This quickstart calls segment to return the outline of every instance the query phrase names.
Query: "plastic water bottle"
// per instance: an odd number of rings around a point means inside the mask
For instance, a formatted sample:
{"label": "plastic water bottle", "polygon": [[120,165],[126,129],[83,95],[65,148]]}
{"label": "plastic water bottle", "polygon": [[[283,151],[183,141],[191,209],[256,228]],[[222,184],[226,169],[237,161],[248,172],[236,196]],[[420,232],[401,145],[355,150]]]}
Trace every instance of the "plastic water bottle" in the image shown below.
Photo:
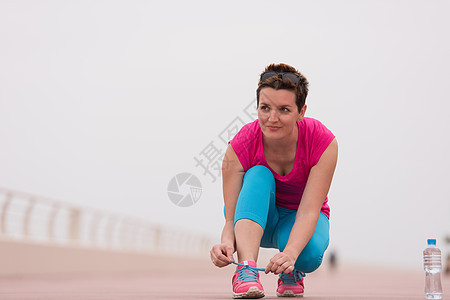
{"label": "plastic water bottle", "polygon": [[425,284],[425,295],[426,299],[442,299],[442,290],[440,274],[442,269],[441,264],[441,253],[440,249],[436,247],[436,239],[427,239],[428,247],[423,251],[424,259],[424,269],[426,273]]}

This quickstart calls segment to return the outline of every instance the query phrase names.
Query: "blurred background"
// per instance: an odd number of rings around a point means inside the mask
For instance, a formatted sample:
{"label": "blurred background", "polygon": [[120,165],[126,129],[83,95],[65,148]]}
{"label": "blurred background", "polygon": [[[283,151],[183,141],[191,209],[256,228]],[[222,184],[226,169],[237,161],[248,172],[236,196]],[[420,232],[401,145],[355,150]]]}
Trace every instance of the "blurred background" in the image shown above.
{"label": "blurred background", "polygon": [[[0,1],[0,177],[3,237],[15,241],[32,236],[37,241],[58,240],[57,230],[65,230],[59,241],[75,239],[87,246],[101,231],[99,223],[110,233],[126,226],[124,219],[147,228],[134,235],[137,249],[146,252],[148,232],[174,237],[170,232],[189,236],[195,245],[203,245],[196,255],[208,257],[207,247],[219,241],[223,222],[223,201],[221,187],[220,162],[228,141],[242,125],[254,120],[256,111],[255,93],[259,76],[267,64],[283,62],[297,67],[310,81],[307,116],[319,119],[336,135],[340,147],[339,160],[329,197],[331,212],[331,241],[327,256],[332,252],[339,263],[371,265],[420,270],[427,238],[435,238],[445,257],[449,246],[445,238],[450,235],[450,203],[448,194],[450,162],[448,81],[450,77],[449,1],[230,1],[48,1]],[[113,245],[127,235],[126,231],[114,237],[100,236],[98,245]],[[96,220],[93,213],[115,217],[117,222]],[[189,246],[179,247],[169,243],[161,252],[175,248],[182,252],[193,248]],[[37,203],[41,203],[41,221],[33,221]],[[78,229],[89,222],[91,229]]]}

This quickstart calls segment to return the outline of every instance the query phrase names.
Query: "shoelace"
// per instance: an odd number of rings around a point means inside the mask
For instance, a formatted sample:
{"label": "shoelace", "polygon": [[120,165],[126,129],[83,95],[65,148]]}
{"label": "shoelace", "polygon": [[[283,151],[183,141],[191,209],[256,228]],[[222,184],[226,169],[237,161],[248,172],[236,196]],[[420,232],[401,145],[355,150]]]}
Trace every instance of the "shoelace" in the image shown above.
{"label": "shoelace", "polygon": [[293,272],[286,274],[280,274],[279,279],[282,281],[282,285],[296,285],[298,281],[299,281],[304,277],[306,276],[305,273],[295,270]]}
{"label": "shoelace", "polygon": [[242,264],[234,262],[232,263],[239,266],[243,266],[241,267],[243,268],[239,269],[239,274],[237,278],[239,280],[241,280],[241,282],[254,281],[256,281],[258,278],[258,271],[265,271],[265,269],[263,268],[258,268],[247,265]]}

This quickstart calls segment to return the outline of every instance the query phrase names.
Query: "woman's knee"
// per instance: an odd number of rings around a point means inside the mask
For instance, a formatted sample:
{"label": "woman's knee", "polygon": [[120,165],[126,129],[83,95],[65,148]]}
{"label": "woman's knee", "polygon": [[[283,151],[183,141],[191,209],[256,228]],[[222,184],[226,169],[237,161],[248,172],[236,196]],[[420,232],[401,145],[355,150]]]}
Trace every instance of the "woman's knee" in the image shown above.
{"label": "woman's knee", "polygon": [[268,206],[270,201],[275,200],[275,180],[271,171],[267,167],[260,165],[258,165],[253,167],[246,171],[244,175],[242,187],[238,197],[237,208],[247,207],[251,210],[262,205],[264,206]]}
{"label": "woman's knee", "polygon": [[271,171],[266,167],[262,165],[256,165],[247,170],[244,175],[244,181],[248,181],[250,180],[259,182],[263,182],[266,184],[272,183],[275,184],[274,176],[273,175]]}
{"label": "woman's knee", "polygon": [[241,219],[249,219],[254,221],[261,225],[264,229],[266,225],[271,205],[274,205],[275,197],[275,183],[273,175],[267,167],[258,165],[247,170],[244,176],[243,183],[236,206],[234,223]]}
{"label": "woman's knee", "polygon": [[305,273],[310,273],[316,270],[322,264],[323,258],[324,253],[328,246],[328,240],[324,241],[314,241],[312,238],[305,248],[299,256],[295,264],[295,268]]}
{"label": "woman's knee", "polygon": [[314,271],[319,268],[322,263],[323,259],[323,254],[321,255],[302,258],[298,258],[295,264],[295,269],[299,270],[305,273],[310,273]]}

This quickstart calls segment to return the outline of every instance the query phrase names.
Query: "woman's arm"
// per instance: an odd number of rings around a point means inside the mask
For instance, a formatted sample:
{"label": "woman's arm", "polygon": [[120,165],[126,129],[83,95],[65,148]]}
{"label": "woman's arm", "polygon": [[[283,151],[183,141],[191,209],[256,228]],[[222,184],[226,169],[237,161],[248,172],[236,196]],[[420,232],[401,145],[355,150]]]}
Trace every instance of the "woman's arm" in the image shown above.
{"label": "woman's arm", "polygon": [[316,165],[311,169],[301,201],[299,206],[294,224],[284,251],[274,256],[267,267],[266,272],[270,271],[278,274],[283,272],[288,273],[294,270],[294,264],[298,257],[309,241],[314,233],[320,213],[321,208],[329,190],[337,162],[338,146],[336,139],[333,140],[324,152]]}
{"label": "woman's arm", "polygon": [[223,190],[224,204],[225,202],[226,219],[221,238],[221,244],[215,245],[211,251],[211,259],[216,266],[222,267],[229,264],[233,258],[232,256],[235,250],[234,219],[235,210],[238,197],[241,190],[243,177],[245,172],[233,148],[229,145],[226,151],[222,166]]}

